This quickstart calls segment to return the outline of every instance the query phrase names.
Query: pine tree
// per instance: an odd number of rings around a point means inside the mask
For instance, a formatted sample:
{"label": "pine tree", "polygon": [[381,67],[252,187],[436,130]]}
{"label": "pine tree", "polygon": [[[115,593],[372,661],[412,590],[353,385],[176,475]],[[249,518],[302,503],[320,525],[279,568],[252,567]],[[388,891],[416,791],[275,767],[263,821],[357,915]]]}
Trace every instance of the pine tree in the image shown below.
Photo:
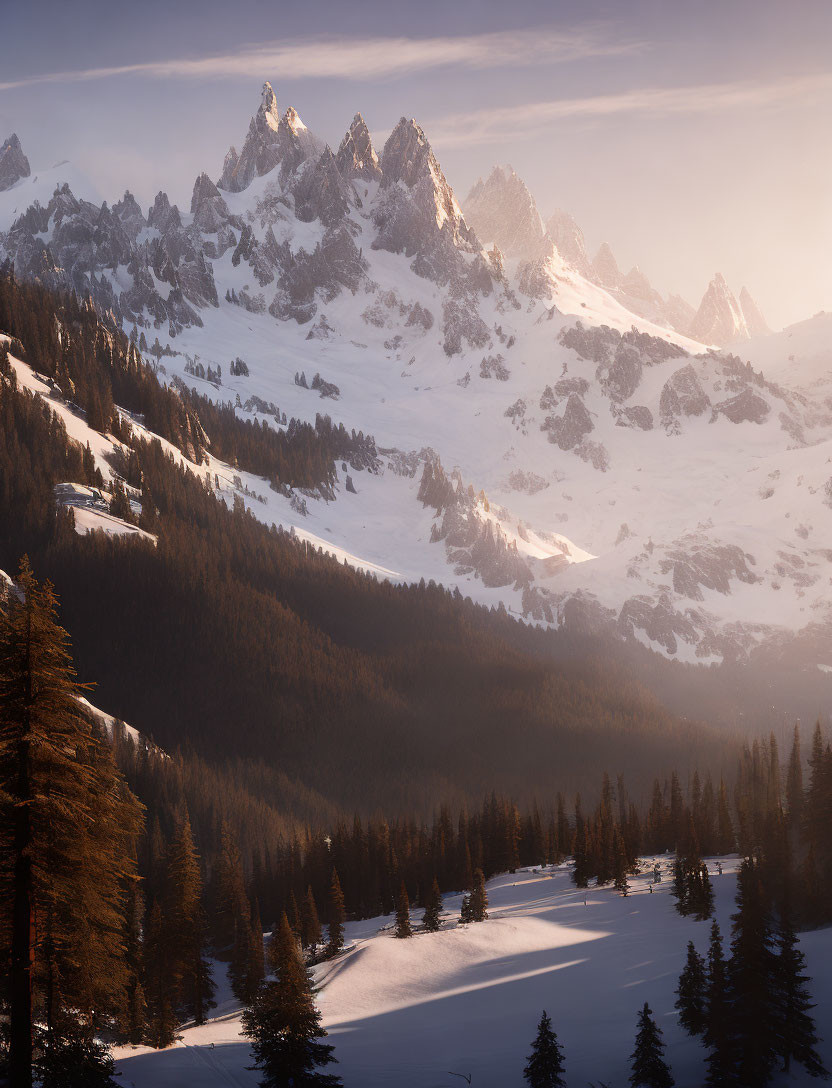
{"label": "pine tree", "polygon": [[737,1083],[745,1088],[757,1088],[768,1083],[777,1059],[777,1013],[775,1003],[776,960],[769,913],[755,863],[747,858],[742,864],[737,879],[737,911],[733,916],[731,955],[728,971],[731,1000],[731,1028],[736,1057],[735,1064]]}
{"label": "pine tree", "polygon": [[662,1033],[654,1021],[649,1005],[645,1002],[638,1018],[638,1027],[634,1052],[631,1056],[631,1075],[629,1079],[631,1088],[673,1088],[675,1082],[664,1059],[664,1045],[661,1040]]}
{"label": "pine tree", "polygon": [[399,896],[397,902],[395,937],[402,939],[412,937],[413,934],[410,919],[410,904],[405,884],[402,880]]}
{"label": "pine tree", "polygon": [[684,915],[689,913],[688,906],[689,888],[687,875],[683,859],[678,856],[674,859],[673,868],[673,882],[671,890],[671,894],[676,901],[676,908],[679,914]]}
{"label": "pine tree", "polygon": [[202,884],[198,858],[191,830],[190,820],[187,816],[171,844],[167,861],[164,919],[170,945],[171,971],[174,981],[174,989],[170,998],[182,1016],[192,1016],[197,1024],[205,1023],[208,1011],[214,1006],[214,985],[206,952],[206,926],[202,904]]}
{"label": "pine tree", "polygon": [[255,896],[251,902],[251,919],[249,949],[249,956],[245,980],[245,990],[247,1002],[253,1001],[261,986],[265,977],[265,956],[262,924],[258,902]]}
{"label": "pine tree", "polygon": [[714,921],[711,928],[705,995],[705,1029],[703,1035],[705,1044],[709,1051],[706,1061],[707,1072],[706,1083],[710,1088],[726,1088],[733,1083],[733,1049],[730,1022],[730,998],[728,986],[727,966],[723,952],[721,935],[718,924]]}
{"label": "pine tree", "polygon": [[345,907],[343,894],[337,871],[333,868],[330,892],[328,919],[328,940],[326,948],[326,958],[331,958],[339,954],[344,944]]}
{"label": "pine tree", "polygon": [[775,978],[776,1008],[778,1027],[777,1051],[783,1062],[783,1070],[789,1072],[792,1059],[801,1064],[812,1077],[829,1077],[817,1052],[817,1036],[811,1011],[813,1007],[807,987],[809,980],[805,973],[805,958],[799,947],[787,902],[780,916],[776,937],[777,957]]}
{"label": "pine tree", "polygon": [[45,1021],[46,1059],[57,1061],[60,1036],[57,1017],[67,1008],[81,1014],[85,1027],[81,1043],[92,1042],[95,1031],[124,1012],[130,973],[123,944],[126,892],[135,879],[135,845],[142,812],[116,770],[108,744],[82,714],[77,698],[82,689],[74,676],[68,634],[57,624],[55,595],[50,584],[39,585],[25,559],[18,577],[22,597],[11,594],[5,611],[0,610],[0,852],[5,860],[0,872],[1,929],[10,934],[9,1011],[9,1052],[12,1083],[27,1088],[32,1082],[35,1016]]}
{"label": "pine tree", "polygon": [[422,919],[422,926],[425,932],[438,932],[441,927],[440,917],[442,908],[442,896],[437,879],[434,877],[431,889],[425,907],[424,913]]}
{"label": "pine tree", "polygon": [[524,1078],[530,1088],[565,1088],[566,1082],[562,1075],[564,1071],[563,1051],[551,1026],[551,1020],[544,1009],[540,1020],[536,1036],[524,1070]]}
{"label": "pine tree", "polygon": [[706,980],[705,963],[702,957],[697,953],[693,942],[688,942],[686,963],[679,980],[675,1007],[679,1012],[680,1023],[687,1033],[694,1036],[703,1034],[706,1026]]}
{"label": "pine tree", "polygon": [[622,836],[617,827],[614,832],[613,847],[613,860],[612,864],[615,889],[626,897],[629,892],[628,874],[627,870],[628,864]]}
{"label": "pine tree", "polygon": [[266,983],[253,1003],[243,1014],[243,1034],[251,1039],[256,1068],[262,1072],[261,1088],[337,1088],[342,1082],[336,1075],[318,1072],[319,1068],[336,1062],[332,1046],[320,1041],[326,1037],[319,1012],[314,1004],[309,977],[302,959],[298,943],[284,913],[277,936],[279,966],[277,979]]}
{"label": "pine tree", "polygon": [[316,947],[322,942],[322,932],[315,900],[311,885],[308,886],[301,913],[301,935],[302,947],[310,950],[314,955]]}
{"label": "pine tree", "polygon": [[147,1007],[146,1026],[147,1040],[150,1045],[160,1049],[170,1046],[175,1039],[177,1023],[171,998],[174,987],[174,979],[171,969],[169,941],[165,929],[161,909],[158,902],[154,902],[151,907],[145,934],[145,995]]}
{"label": "pine tree", "polygon": [[488,916],[487,912],[488,900],[484,877],[482,869],[477,869],[474,874],[474,883],[470,898],[470,907],[471,921],[476,922],[480,922],[486,920]]}
{"label": "pine tree", "polygon": [[137,1045],[143,1041],[146,1021],[146,1005],[142,980],[144,972],[142,929],[143,904],[137,881],[128,892],[127,906],[124,924],[124,943],[126,960],[129,972],[126,1005],[123,1018],[123,1029],[130,1043]]}

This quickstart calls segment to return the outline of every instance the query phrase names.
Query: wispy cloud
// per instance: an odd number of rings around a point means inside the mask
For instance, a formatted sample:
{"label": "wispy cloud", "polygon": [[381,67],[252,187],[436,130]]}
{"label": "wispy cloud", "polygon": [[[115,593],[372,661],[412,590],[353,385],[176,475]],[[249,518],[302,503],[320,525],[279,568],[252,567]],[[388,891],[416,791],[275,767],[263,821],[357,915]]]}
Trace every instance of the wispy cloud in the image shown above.
{"label": "wispy cloud", "polygon": [[748,81],[669,88],[644,88],[615,94],[577,98],[563,98],[440,116],[424,125],[434,144],[462,146],[504,142],[513,136],[534,136],[545,132],[558,122],[577,119],[600,119],[626,115],[662,116],[719,113],[731,110],[756,109],[772,106],[811,104],[832,94],[832,71],[766,81]]}
{"label": "wispy cloud", "polygon": [[87,82],[125,76],[138,76],[153,79],[251,78],[255,72],[258,78],[291,79],[328,77],[362,81],[450,66],[476,68],[567,62],[592,57],[630,54],[644,50],[646,44],[618,36],[609,25],[592,24],[568,32],[542,28],[533,30],[454,37],[413,38],[395,37],[350,38],[328,37],[248,45],[227,53],[198,58],[184,57],[144,63],[35,74],[14,80],[0,81],[0,91],[51,83]]}

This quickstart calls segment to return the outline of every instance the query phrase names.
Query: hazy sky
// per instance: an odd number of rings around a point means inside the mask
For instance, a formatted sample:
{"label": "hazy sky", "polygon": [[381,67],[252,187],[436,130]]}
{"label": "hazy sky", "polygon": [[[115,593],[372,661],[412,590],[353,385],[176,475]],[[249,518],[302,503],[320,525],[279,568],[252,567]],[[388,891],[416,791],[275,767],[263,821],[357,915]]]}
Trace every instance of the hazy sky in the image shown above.
{"label": "hazy sky", "polygon": [[228,145],[240,147],[264,79],[272,81],[282,107],[294,105],[310,128],[336,147],[356,110],[363,113],[372,132],[382,138],[403,113],[421,122],[459,196],[496,162],[511,163],[529,185],[544,216],[562,206],[581,223],[591,248],[607,239],[625,268],[637,262],[661,291],[679,291],[696,305],[710,276],[721,270],[736,291],[745,283],[775,327],[832,307],[832,2],[822,0],[622,0],[607,3],[467,0],[259,2],[255,0],[74,0],[41,0],[36,6],[2,0],[0,18],[5,46],[0,81],[0,138],[16,130],[35,170],[67,158],[93,178],[102,195],[114,201],[128,186],[145,205],[160,187],[185,206],[198,171],[218,176]]}

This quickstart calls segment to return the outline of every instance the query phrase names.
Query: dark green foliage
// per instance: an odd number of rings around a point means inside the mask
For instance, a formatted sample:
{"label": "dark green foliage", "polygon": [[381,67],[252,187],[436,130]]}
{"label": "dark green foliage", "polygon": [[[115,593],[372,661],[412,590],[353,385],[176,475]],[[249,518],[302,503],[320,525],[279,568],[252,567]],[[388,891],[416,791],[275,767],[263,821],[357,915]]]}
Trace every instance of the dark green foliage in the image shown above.
{"label": "dark green foliage", "polygon": [[10,594],[0,605],[0,948],[9,1012],[11,1080],[21,1088],[31,1084],[34,1025],[42,1022],[50,1046],[64,1030],[67,1009],[86,1023],[82,1041],[90,1043],[96,1032],[120,1020],[126,1003],[130,973],[123,942],[125,907],[128,891],[135,881],[134,849],[142,812],[117,771],[107,741],[84,715],[77,699],[82,690],[75,677],[68,633],[58,624],[56,599],[50,584],[39,584],[25,560],[17,576],[22,595]]}
{"label": "dark green foliage", "polygon": [[676,1008],[679,1012],[679,1022],[689,1034],[696,1036],[704,1033],[707,1022],[706,1011],[706,993],[707,983],[704,959],[696,952],[693,942],[688,942],[686,965],[680,977],[677,992]]}
{"label": "dark green foliage", "polygon": [[406,887],[404,881],[402,881],[400,890],[397,902],[395,936],[401,939],[412,937],[413,933],[410,918],[410,903]]}
{"label": "dark green foliage", "polygon": [[664,1059],[664,1045],[661,1040],[662,1033],[654,1021],[649,1005],[645,1002],[638,1018],[638,1025],[634,1052],[631,1056],[631,1074],[629,1081],[632,1088],[673,1088],[675,1083],[668,1066]]}
{"label": "dark green foliage", "polygon": [[425,932],[438,932],[441,928],[441,923],[440,918],[442,907],[442,897],[438,882],[434,877],[429,895],[426,902],[422,920],[422,927]]}
{"label": "dark green foliage", "polygon": [[565,1088],[566,1082],[563,1077],[564,1068],[563,1053],[551,1024],[551,1020],[544,1009],[541,1017],[534,1042],[524,1070],[524,1078],[530,1088]]}
{"label": "dark green foliage", "polygon": [[802,1065],[810,1076],[825,1078],[829,1076],[817,1052],[818,1039],[811,1011],[813,1007],[807,987],[809,980],[805,973],[805,958],[799,946],[787,904],[782,911],[777,928],[776,939],[777,959],[775,971],[776,1010],[778,1025],[777,1050],[785,1071],[789,1070],[793,1060]]}
{"label": "dark green foliage", "polygon": [[731,998],[731,1032],[735,1056],[734,1065],[737,1083],[745,1088],[758,1088],[768,1083],[777,1060],[777,1035],[778,1031],[775,982],[776,968],[776,954],[770,914],[756,864],[747,858],[742,864],[737,879],[737,911],[733,916],[731,956],[728,968],[728,979]]}
{"label": "dark green foliage", "polygon": [[707,979],[705,993],[705,1030],[702,1037],[709,1052],[706,1061],[706,1084],[711,1088],[726,1088],[733,1083],[733,1061],[732,1032],[730,1019],[731,1007],[727,964],[724,956],[719,925],[714,921],[711,928],[707,967]]}
{"label": "dark green foliage", "polygon": [[326,958],[331,958],[339,954],[343,948],[344,937],[345,910],[343,893],[337,871],[333,868],[330,889],[328,912],[328,941],[326,947]]}
{"label": "dark green foliage", "polygon": [[43,1047],[35,1067],[40,1079],[41,1088],[118,1088],[119,1081],[115,1079],[115,1065],[108,1048],[101,1042],[79,1031],[77,1027],[68,1022],[63,1031],[44,1041]]}
{"label": "dark green foliage", "polygon": [[322,931],[315,899],[311,885],[308,886],[301,913],[301,936],[302,948],[311,950],[314,954],[316,947],[322,942]]}
{"label": "dark green foliage", "polygon": [[243,1033],[251,1039],[256,1068],[262,1073],[260,1084],[265,1088],[334,1088],[342,1083],[338,1076],[317,1071],[335,1061],[332,1046],[321,1041],[327,1036],[320,1023],[320,1014],[314,1005],[309,978],[296,940],[284,915],[277,938],[280,950],[277,956],[277,979],[266,983],[253,1003],[243,1014]]}

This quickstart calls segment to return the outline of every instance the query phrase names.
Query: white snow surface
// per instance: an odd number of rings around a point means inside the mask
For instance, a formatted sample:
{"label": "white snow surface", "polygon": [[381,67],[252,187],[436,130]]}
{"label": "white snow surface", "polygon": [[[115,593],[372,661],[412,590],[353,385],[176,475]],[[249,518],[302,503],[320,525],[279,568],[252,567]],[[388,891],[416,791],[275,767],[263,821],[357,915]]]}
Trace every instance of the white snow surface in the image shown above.
{"label": "white snow surface", "polygon": [[[351,1088],[450,1088],[459,1081],[450,1072],[470,1074],[476,1088],[522,1088],[522,1072],[542,1009],[547,1009],[565,1052],[566,1084],[579,1088],[602,1081],[618,1085],[627,1083],[638,1010],[648,1001],[661,1029],[678,1088],[699,1088],[703,1081],[703,1047],[678,1027],[674,993],[690,939],[706,954],[710,925],[677,915],[670,894],[670,874],[649,894],[647,875],[631,879],[631,894],[625,899],[608,887],[577,890],[571,883],[568,864],[555,869],[502,875],[488,882],[489,920],[466,927],[457,926],[460,896],[445,896],[443,931],[402,941],[393,938],[391,917],[347,924],[348,950],[340,959],[314,968],[318,1001],[339,1065],[330,1067]],[[247,1041],[240,1034],[240,1011],[229,993],[224,968],[218,964],[219,1004],[209,1024],[184,1028],[180,1042],[164,1052],[123,1046],[115,1052],[125,1088],[221,1088],[253,1088],[258,1082]],[[801,935],[814,999],[824,1061],[832,1064],[832,960],[829,928]],[[737,858],[725,858],[723,876],[716,875],[716,859],[708,859],[716,897],[716,916],[726,939],[734,906]],[[790,1076],[775,1077],[773,1085],[805,1085],[812,1081],[796,1066]]]}
{"label": "white snow surface", "polygon": [[[573,601],[592,611],[592,623],[682,660],[706,663],[747,655],[767,640],[784,647],[795,634],[803,636],[805,659],[828,653],[816,637],[832,625],[832,552],[826,544],[832,534],[832,316],[822,314],[783,332],[743,342],[739,350],[767,380],[735,375],[724,359],[697,342],[633,314],[607,292],[569,267],[554,249],[538,262],[532,294],[523,294],[524,261],[505,261],[505,283],[471,303],[489,336],[489,345],[445,355],[442,323],[448,288],[414,272],[411,257],[373,248],[379,183],[355,180],[347,222],[367,267],[357,291],[317,292],[315,318],[303,325],[225,302],[227,291],[268,304],[276,285],[261,287],[245,259],[233,264],[234,245],[211,262],[220,306],[199,308],[203,328],[192,326],[169,338],[163,328],[144,330],[178,353],[162,359],[162,380],[180,379],[215,400],[246,403],[254,395],[291,417],[313,421],[317,412],[374,437],[383,454],[377,475],[339,466],[334,502],[317,496],[280,496],[263,480],[212,460],[209,473],[227,502],[237,493],[260,520],[292,529],[303,540],[379,577],[408,582],[431,578],[488,606],[503,605],[526,618],[559,626]],[[500,585],[435,537],[440,519],[416,498],[426,452],[435,452],[447,472],[488,499],[474,511],[525,562],[533,604],[520,577],[504,576]],[[295,254],[312,251],[326,237],[323,223],[299,221],[277,168],[238,193],[222,193],[229,210],[262,243],[269,230]],[[610,393],[612,370],[564,345],[559,336],[578,322],[590,329],[637,330],[670,344],[681,354],[643,363],[633,391],[621,398]],[[667,418],[665,397],[676,376],[690,371],[706,402],[703,410]],[[551,433],[576,403],[591,427],[582,439],[562,448]],[[341,390],[335,401],[294,384],[296,372],[320,376]],[[185,372],[188,359],[223,369],[220,388]],[[732,419],[723,411],[743,390],[760,417]],[[562,381],[580,384],[582,391],[544,406],[546,392]],[[434,318],[431,328],[405,320],[416,302]],[[228,365],[239,356],[251,375],[233,378]],[[652,425],[642,430],[626,413],[649,413]],[[238,414],[276,425],[273,415],[239,409]],[[96,458],[108,441],[92,436]],[[402,474],[403,454],[413,475]]]}

